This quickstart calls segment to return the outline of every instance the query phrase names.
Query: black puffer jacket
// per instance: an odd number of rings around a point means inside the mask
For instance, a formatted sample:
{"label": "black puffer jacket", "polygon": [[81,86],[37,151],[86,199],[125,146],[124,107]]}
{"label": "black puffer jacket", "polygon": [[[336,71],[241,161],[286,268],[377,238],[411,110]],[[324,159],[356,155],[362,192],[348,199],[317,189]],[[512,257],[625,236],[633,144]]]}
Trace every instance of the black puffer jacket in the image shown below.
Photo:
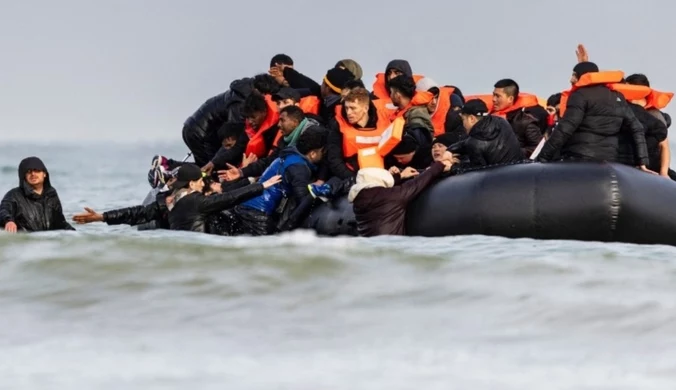
{"label": "black puffer jacket", "polygon": [[465,140],[453,145],[449,149],[451,152],[458,153],[469,159],[469,164],[454,165],[453,172],[457,172],[460,169],[471,167],[478,167],[497,164],[506,164],[516,162],[524,159],[519,142],[510,125],[506,120],[496,116],[489,115],[483,118],[476,123]]}
{"label": "black puffer jacket", "polygon": [[169,213],[168,219],[171,230],[182,230],[209,233],[207,226],[209,226],[208,220],[209,214],[216,213],[234,206],[240,203],[263,193],[264,186],[259,183],[248,185],[248,186],[224,193],[205,196],[201,193],[195,192],[188,194],[177,200],[173,208]]}
{"label": "black puffer jacket", "polygon": [[[38,157],[30,157],[21,161],[18,170],[19,186],[11,190],[5,195],[0,204],[0,228],[4,228],[8,222],[14,222],[19,230],[30,232],[53,230],[75,230],[66,220],[62,210],[62,206],[56,190],[51,186],[49,174],[43,162]],[[25,182],[25,175],[30,169],[41,170],[47,173],[42,193],[39,195],[34,192],[29,184]]]}
{"label": "black puffer jacket", "polygon": [[[200,106],[196,112],[184,122],[183,139],[193,153],[198,165],[204,165],[213,157],[221,146],[217,136],[218,129],[227,121],[244,121],[240,111],[242,105],[247,96],[253,91],[253,78],[243,78],[232,82],[228,91],[213,97]],[[199,139],[202,139],[202,148],[200,148]]]}
{"label": "black puffer jacket", "polygon": [[147,205],[140,205],[131,207],[112,210],[103,213],[103,220],[109,225],[113,225],[126,224],[132,226],[141,225],[156,220],[158,229],[169,229],[168,213],[169,213],[166,203],[166,199],[171,191],[165,191],[157,193],[155,201]]}
{"label": "black puffer jacket", "polygon": [[517,110],[508,113],[506,118],[512,127],[521,146],[522,153],[527,159],[537,147],[543,136],[543,132],[540,126],[539,121],[535,116],[531,114],[525,109]]}
{"label": "black puffer jacket", "polygon": [[580,88],[571,93],[568,99],[565,112],[538,157],[538,161],[551,161],[556,152],[560,150],[562,159],[570,159],[617,162],[619,154],[619,137],[623,124],[631,129],[632,138],[637,150],[637,160],[642,165],[648,165],[648,158],[643,128],[632,112],[624,97],[603,85],[594,85]]}
{"label": "black puffer jacket", "polygon": [[[660,142],[664,141],[667,137],[667,127],[662,121],[639,105],[629,103],[633,113],[644,128],[645,134],[645,140],[650,163],[648,167],[653,170],[659,172],[660,170]],[[634,166],[640,165],[636,159],[636,155],[634,143],[632,136],[631,129],[624,125],[619,137],[619,162],[623,164]]]}

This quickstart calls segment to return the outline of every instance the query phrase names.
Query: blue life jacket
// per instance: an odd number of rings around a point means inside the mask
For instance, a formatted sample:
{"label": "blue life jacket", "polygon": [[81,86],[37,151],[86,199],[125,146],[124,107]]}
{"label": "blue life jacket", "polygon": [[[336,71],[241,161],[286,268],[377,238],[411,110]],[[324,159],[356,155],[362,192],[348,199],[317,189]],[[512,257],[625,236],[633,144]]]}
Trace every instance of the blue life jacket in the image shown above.
{"label": "blue life jacket", "polygon": [[266,169],[257,182],[262,183],[276,175],[282,175],[282,182],[264,190],[263,194],[257,197],[250,199],[240,205],[263,212],[268,215],[272,215],[282,200],[291,190],[290,184],[285,181],[284,174],[287,168],[292,165],[299,164],[306,164],[312,170],[314,166],[302,155],[296,151],[294,146],[293,151],[286,150],[287,153],[282,153],[282,156],[274,160],[270,166]]}

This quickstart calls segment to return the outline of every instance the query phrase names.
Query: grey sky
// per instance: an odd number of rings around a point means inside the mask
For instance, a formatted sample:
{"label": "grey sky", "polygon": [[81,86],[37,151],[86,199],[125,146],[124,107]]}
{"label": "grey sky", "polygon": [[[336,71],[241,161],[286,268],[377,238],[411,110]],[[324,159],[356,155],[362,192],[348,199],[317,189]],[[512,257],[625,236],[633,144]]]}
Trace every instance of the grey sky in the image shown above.
{"label": "grey sky", "polygon": [[0,1],[0,47],[3,51],[0,72],[0,140],[15,139],[33,140],[96,139],[134,142],[161,137],[179,141],[183,121],[206,99],[225,90],[232,79],[266,71],[271,56],[281,51],[292,56],[298,70],[318,80],[340,58],[353,58],[362,65],[368,86],[391,58],[408,58],[415,72],[425,74],[439,82],[458,85],[465,94],[491,92],[494,81],[507,76],[518,80],[523,90],[545,96],[565,88],[575,60],[574,49],[578,42],[586,43],[592,59],[603,69],[620,68],[628,73],[645,72],[656,89],[676,90],[676,75],[671,70],[674,56],[671,41],[676,34],[674,1],[581,0],[555,1],[432,1],[422,2],[394,0],[390,1],[344,0],[339,2],[287,0],[283,1],[116,0]]}

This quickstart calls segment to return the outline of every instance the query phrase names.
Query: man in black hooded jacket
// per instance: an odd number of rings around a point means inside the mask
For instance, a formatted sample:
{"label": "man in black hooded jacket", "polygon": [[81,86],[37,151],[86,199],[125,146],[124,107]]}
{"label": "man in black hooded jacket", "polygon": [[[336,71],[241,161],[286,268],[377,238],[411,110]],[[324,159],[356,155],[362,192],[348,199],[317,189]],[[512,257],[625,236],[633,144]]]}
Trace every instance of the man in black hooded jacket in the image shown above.
{"label": "man in black hooded jacket", "polygon": [[0,204],[0,226],[4,227],[5,231],[12,233],[19,231],[34,232],[52,230],[75,230],[65,219],[57,192],[51,185],[49,174],[43,162],[38,157],[28,157],[21,161],[18,168],[19,186],[11,190],[5,195]]}

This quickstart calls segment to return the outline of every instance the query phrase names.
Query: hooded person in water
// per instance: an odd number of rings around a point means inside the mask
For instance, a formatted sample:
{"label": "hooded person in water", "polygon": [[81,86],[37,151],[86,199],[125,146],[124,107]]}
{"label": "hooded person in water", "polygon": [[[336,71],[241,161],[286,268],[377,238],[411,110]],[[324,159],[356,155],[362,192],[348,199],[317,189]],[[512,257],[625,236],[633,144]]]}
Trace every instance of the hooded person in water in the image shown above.
{"label": "hooded person in water", "polygon": [[43,162],[38,157],[28,157],[21,161],[18,168],[19,186],[11,190],[5,195],[0,204],[0,225],[7,232],[13,233],[19,231],[34,232],[52,230],[75,230],[65,219],[57,192],[51,185],[49,174]]}

